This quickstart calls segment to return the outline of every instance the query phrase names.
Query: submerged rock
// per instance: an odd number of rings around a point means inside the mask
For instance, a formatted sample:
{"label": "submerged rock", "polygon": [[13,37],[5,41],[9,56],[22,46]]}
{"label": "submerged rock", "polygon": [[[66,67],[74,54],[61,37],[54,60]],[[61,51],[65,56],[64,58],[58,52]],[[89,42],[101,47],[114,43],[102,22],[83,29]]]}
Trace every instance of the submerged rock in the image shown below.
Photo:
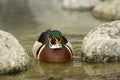
{"label": "submerged rock", "polygon": [[96,6],[93,10],[93,15],[97,18],[109,20],[115,20],[120,19],[120,0],[106,0],[106,1]]}
{"label": "submerged rock", "polygon": [[116,61],[120,60],[120,21],[114,21],[114,22],[103,24],[100,25],[92,30],[84,37],[82,45],[83,61],[90,62],[107,62]]}
{"label": "submerged rock", "polygon": [[75,10],[84,11],[94,9],[92,8],[101,2],[101,0],[64,0],[63,3],[63,8],[66,9],[71,10]]}
{"label": "submerged rock", "polygon": [[29,57],[23,48],[15,37],[8,33],[1,30],[0,31],[0,74],[4,74],[18,72],[26,69],[28,65],[30,59],[29,58]]}

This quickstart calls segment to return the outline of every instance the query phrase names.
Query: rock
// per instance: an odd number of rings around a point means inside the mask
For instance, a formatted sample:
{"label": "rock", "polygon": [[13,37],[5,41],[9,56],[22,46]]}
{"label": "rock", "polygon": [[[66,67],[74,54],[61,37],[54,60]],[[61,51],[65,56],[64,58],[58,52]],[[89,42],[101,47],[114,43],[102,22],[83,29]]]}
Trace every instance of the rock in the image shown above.
{"label": "rock", "polygon": [[16,38],[7,32],[5,32],[1,30],[0,31],[0,74],[14,73],[17,72],[24,70],[28,68],[28,64],[30,59],[29,57],[25,51]]}
{"label": "rock", "polygon": [[97,17],[96,18],[110,20],[116,20],[120,19],[120,6],[119,2],[120,4],[120,0],[108,0],[104,2],[99,4],[99,5],[96,6],[93,10],[93,16]]}
{"label": "rock", "polygon": [[83,40],[82,47],[83,61],[90,62],[109,62],[116,61],[120,60],[120,21],[115,21],[113,22],[102,24],[92,30],[85,36]]}
{"label": "rock", "polygon": [[75,10],[84,11],[94,9],[92,8],[101,2],[101,0],[64,0],[63,3],[63,8],[66,9],[71,10]]}

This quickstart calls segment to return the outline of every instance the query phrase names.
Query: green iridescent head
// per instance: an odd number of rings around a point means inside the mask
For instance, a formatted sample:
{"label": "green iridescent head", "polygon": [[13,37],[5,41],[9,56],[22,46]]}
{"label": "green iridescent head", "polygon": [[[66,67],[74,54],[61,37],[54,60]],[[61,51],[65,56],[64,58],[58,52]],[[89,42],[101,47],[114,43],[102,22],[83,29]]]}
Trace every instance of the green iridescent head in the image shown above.
{"label": "green iridescent head", "polygon": [[62,48],[62,33],[60,31],[56,30],[51,30],[50,33],[49,43],[49,47],[53,49],[58,49]]}
{"label": "green iridescent head", "polygon": [[59,40],[62,38],[62,33],[60,31],[56,30],[52,30],[51,32],[53,36]]}

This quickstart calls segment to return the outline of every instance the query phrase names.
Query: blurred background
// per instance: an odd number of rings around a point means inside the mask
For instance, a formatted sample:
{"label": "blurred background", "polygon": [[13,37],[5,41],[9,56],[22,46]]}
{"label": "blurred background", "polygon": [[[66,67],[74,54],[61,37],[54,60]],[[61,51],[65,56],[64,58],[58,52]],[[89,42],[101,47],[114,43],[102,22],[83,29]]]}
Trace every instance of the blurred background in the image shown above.
{"label": "blurred background", "polygon": [[[81,1],[77,0],[34,0],[36,1],[32,0],[1,0],[0,3],[0,11],[1,9],[0,16],[0,21],[1,29],[7,30],[9,27],[9,29],[11,28],[15,29],[16,28],[22,29],[27,31],[28,29],[31,30],[34,26],[34,29],[39,28],[39,32],[40,32],[47,29],[51,28],[52,29],[59,29],[63,31],[63,33],[78,34],[79,34],[79,32],[83,34],[88,33],[85,31],[89,31],[90,28],[95,26],[101,22],[93,18],[92,13],[87,11],[89,11],[95,6],[96,1],[100,1],[98,0],[93,0],[89,1],[85,0],[84,1],[80,0]],[[94,1],[95,3],[93,3]],[[32,28],[31,27],[32,25]]]}

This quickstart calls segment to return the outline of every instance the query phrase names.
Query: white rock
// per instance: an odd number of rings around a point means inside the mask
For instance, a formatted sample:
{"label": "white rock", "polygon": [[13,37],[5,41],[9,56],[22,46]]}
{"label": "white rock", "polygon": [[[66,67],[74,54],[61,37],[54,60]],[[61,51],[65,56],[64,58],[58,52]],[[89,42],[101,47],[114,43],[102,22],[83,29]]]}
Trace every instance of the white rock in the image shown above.
{"label": "white rock", "polygon": [[103,24],[100,25],[92,30],[87,34],[83,40],[82,48],[83,56],[83,61],[90,62],[102,62],[115,61],[120,60],[120,21],[114,21],[114,22]]}
{"label": "white rock", "polygon": [[120,19],[120,0],[108,0],[106,1],[102,3],[101,3],[94,8],[93,11],[93,15],[97,18],[109,20],[116,20]]}
{"label": "white rock", "polygon": [[64,0],[63,3],[63,7],[64,9],[73,10],[90,10],[95,6],[101,2],[100,0]]}
{"label": "white rock", "polygon": [[25,66],[27,66],[29,62],[29,57],[23,48],[15,37],[8,33],[1,30],[0,31],[0,74],[3,74],[12,72],[16,71],[14,72],[19,71],[26,69],[25,68]]}

